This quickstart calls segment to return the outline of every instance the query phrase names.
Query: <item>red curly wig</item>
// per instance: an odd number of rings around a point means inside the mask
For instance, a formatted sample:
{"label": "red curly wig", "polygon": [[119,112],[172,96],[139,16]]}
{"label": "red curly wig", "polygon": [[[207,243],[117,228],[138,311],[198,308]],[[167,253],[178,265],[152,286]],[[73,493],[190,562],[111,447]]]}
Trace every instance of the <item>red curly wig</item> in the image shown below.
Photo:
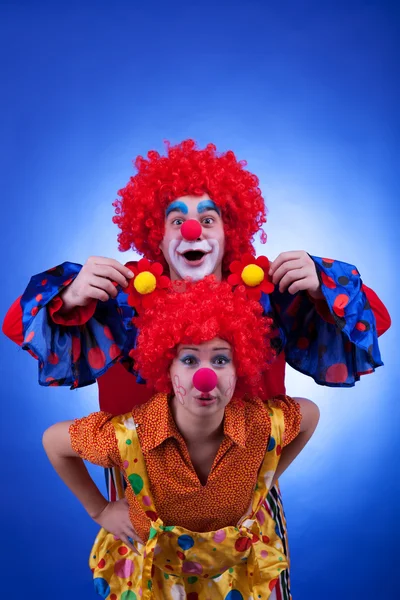
{"label": "red curly wig", "polygon": [[132,248],[149,259],[165,262],[159,247],[164,235],[165,211],[168,205],[177,198],[186,195],[202,195],[206,192],[220,209],[224,225],[225,237],[225,253],[223,263],[223,271],[234,260],[246,253],[254,254],[252,243],[254,236],[266,221],[266,211],[257,177],[244,169],[246,162],[237,160],[233,152],[218,153],[214,144],[208,144],[205,149],[199,149],[195,141],[190,139],[173,147],[166,141],[167,156],[161,156],[157,151],[149,151],[146,158],[139,156],[134,163],[137,171],[125,187],[118,192],[119,198],[113,204],[116,208],[113,222],[117,224],[121,231],[118,235],[119,249],[125,251]]}
{"label": "red curly wig", "polygon": [[183,291],[171,290],[167,295],[158,297],[151,308],[134,318],[134,322],[139,330],[137,346],[130,354],[135,361],[137,369],[155,391],[172,392],[172,386],[169,377],[169,371],[172,361],[176,355],[177,346],[182,343],[200,344],[218,337],[231,344],[238,382],[236,391],[241,394],[246,392],[262,396],[261,385],[262,372],[267,369],[273,358],[274,354],[269,342],[269,337],[272,320],[262,315],[262,306],[257,302],[246,298],[243,290],[240,286],[233,292],[231,286],[226,282],[217,282],[212,275],[195,283],[177,282]]}

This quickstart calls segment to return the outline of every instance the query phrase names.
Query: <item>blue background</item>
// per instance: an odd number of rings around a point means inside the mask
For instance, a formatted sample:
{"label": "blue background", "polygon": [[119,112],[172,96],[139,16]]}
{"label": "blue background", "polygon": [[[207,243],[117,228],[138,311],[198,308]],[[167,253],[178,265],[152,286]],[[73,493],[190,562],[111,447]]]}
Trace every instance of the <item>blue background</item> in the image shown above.
{"label": "blue background", "polygon": [[[321,423],[313,440],[282,480],[292,555],[292,589],[295,600],[394,598],[397,588],[399,469],[398,361],[395,340],[398,316],[397,243],[399,216],[395,157],[399,155],[399,84],[395,76],[399,46],[395,38],[399,23],[397,4],[383,1],[313,2],[215,2],[205,0],[188,3],[171,0],[167,2],[1,2],[1,171],[2,199],[1,236],[2,274],[1,317],[32,275],[67,259],[81,263],[94,254],[128,260],[131,256],[118,254],[111,202],[132,173],[131,159],[151,148],[162,149],[164,138],[175,142],[194,136],[202,145],[212,140],[222,150],[233,149],[259,177],[269,211],[267,246],[256,247],[272,259],[282,251],[299,249],[357,264],[364,281],[378,292],[392,314],[394,326],[380,341],[385,366],[350,389],[323,388],[289,369],[286,383],[290,394],[308,396],[321,406]],[[95,599],[87,558],[97,528],[54,473],[41,447],[41,434],[50,423],[87,414],[97,408],[97,385],[76,391],[38,387],[36,362],[2,335],[1,339],[2,459],[2,565],[1,598],[32,597],[63,600]],[[103,487],[103,473],[94,467],[95,480]]]}

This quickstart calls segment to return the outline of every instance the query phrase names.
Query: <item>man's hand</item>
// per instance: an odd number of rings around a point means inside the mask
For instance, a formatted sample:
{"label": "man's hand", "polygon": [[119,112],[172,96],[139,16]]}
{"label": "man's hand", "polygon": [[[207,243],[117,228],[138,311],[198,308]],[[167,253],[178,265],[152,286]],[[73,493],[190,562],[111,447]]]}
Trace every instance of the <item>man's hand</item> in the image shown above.
{"label": "man's hand", "polygon": [[63,302],[62,312],[65,314],[77,306],[86,306],[93,300],[107,301],[110,298],[115,298],[117,295],[116,285],[120,285],[124,288],[128,286],[128,281],[133,277],[133,273],[126,267],[114,259],[93,256],[88,259],[75,279],[60,295]]}
{"label": "man's hand", "polygon": [[92,517],[96,523],[97,523],[107,531],[120,539],[137,554],[141,555],[132,542],[135,541],[143,545],[144,543],[137,534],[129,518],[129,507],[126,499],[122,499],[117,501],[107,503],[104,509],[97,515]]}
{"label": "man's hand", "polygon": [[302,290],[307,291],[312,298],[317,299],[321,299],[324,297],[322,293],[315,265],[313,261],[305,251],[292,251],[279,254],[277,258],[271,263],[269,273],[272,278],[274,285],[279,285],[279,290],[282,294],[286,289],[290,294],[294,294]]}

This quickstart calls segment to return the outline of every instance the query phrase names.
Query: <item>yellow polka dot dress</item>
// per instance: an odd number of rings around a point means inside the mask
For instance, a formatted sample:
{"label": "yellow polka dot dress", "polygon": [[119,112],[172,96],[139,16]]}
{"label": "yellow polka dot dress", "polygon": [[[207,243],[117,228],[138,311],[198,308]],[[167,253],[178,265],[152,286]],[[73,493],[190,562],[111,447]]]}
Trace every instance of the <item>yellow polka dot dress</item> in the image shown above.
{"label": "yellow polka dot dress", "polygon": [[[108,600],[240,600],[268,600],[280,574],[288,565],[281,541],[275,530],[275,523],[266,510],[264,502],[272,483],[284,442],[285,420],[290,423],[284,408],[280,402],[270,401],[267,406],[270,428],[266,448],[251,495],[249,505],[235,524],[207,531],[194,531],[182,526],[184,516],[174,524],[166,523],[158,515],[163,512],[155,504],[146,464],[146,453],[142,450],[135,420],[132,413],[112,418],[110,422],[115,433],[122,470],[128,485],[126,495],[130,506],[136,511],[141,511],[149,526],[148,538],[144,546],[138,545],[140,556],[136,555],[119,539],[101,529],[94,544],[89,563],[93,573],[95,589],[100,596]],[[298,433],[300,418],[297,404],[292,401],[295,415],[289,435],[289,441]],[[232,471],[232,481],[236,480],[236,473]],[[184,513],[184,502],[180,506]]]}

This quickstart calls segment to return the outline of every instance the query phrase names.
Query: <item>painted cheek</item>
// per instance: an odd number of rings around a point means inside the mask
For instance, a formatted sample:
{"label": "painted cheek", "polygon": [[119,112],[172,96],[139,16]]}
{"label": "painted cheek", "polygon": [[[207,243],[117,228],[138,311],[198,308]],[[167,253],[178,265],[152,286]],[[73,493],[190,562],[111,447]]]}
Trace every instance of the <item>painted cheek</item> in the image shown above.
{"label": "painted cheek", "polygon": [[229,375],[225,383],[226,385],[225,389],[224,394],[226,397],[231,398],[233,395],[236,385],[236,376],[234,375]]}
{"label": "painted cheek", "polygon": [[185,387],[181,384],[181,380],[177,374],[173,376],[173,385],[175,394],[179,402],[183,405],[185,404],[185,397],[187,393]]}
{"label": "painted cheek", "polygon": [[179,245],[180,241],[179,239],[173,238],[165,241],[165,245],[166,251],[164,254],[168,263],[173,265],[174,266],[175,266],[176,260],[176,251]]}

